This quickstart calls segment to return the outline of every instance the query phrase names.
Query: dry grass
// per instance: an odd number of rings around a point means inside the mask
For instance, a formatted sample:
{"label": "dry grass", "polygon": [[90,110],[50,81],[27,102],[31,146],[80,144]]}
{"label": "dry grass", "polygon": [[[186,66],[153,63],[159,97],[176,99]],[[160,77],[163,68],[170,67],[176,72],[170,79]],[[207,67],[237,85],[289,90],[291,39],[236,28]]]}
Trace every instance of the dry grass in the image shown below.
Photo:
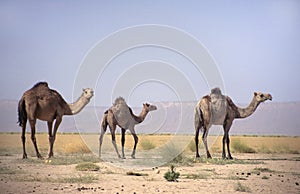
{"label": "dry grass", "polygon": [[[234,142],[240,142],[245,147],[253,149],[258,153],[279,153],[298,154],[300,149],[300,137],[285,137],[263,136],[231,136],[231,146],[233,146]],[[79,134],[58,134],[54,146],[54,153],[69,154],[85,154],[91,152],[89,148],[82,139]],[[16,134],[0,133],[0,155],[22,154],[22,146],[20,134]],[[137,149],[143,149],[141,150],[157,148],[164,145],[167,142],[174,136],[170,135],[143,135],[139,134],[139,141]],[[36,136],[39,149],[45,157],[49,148],[48,136],[45,132]],[[217,153],[221,152],[222,144],[222,136],[216,137],[212,136],[207,139],[211,144],[210,149],[211,153]],[[30,134],[27,134],[26,145],[27,153],[34,155],[35,153],[33,146],[30,139]],[[125,144],[126,148],[132,149],[134,141],[130,134],[126,134],[126,142]],[[92,134],[90,135],[86,135],[89,142],[94,142],[96,149],[98,144],[98,135]],[[185,152],[194,152],[195,146],[193,136],[191,136],[191,141],[187,146]],[[107,144],[111,145],[110,134],[105,134],[105,140]],[[120,135],[117,135],[117,143],[120,144]],[[203,149],[203,143],[199,147]]]}

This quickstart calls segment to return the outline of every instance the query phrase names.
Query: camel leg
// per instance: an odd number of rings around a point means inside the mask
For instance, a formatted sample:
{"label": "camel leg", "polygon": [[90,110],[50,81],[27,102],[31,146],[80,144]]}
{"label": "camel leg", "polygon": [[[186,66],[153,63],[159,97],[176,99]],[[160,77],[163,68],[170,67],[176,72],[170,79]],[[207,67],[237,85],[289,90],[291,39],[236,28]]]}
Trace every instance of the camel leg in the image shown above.
{"label": "camel leg", "polygon": [[226,158],[225,145],[225,144],[227,145],[228,159],[233,159],[230,152],[230,146],[229,131],[232,124],[232,121],[228,120],[226,120],[223,126],[224,130],[223,143],[222,154],[222,158],[226,159],[224,158]]}
{"label": "camel leg", "polygon": [[48,158],[50,158],[54,156],[53,152],[53,148],[56,137],[56,134],[59,126],[62,120],[62,117],[58,116],[57,115],[54,127],[53,133],[51,137],[49,137],[50,146],[49,155],[48,153]]}
{"label": "camel leg", "polygon": [[197,127],[195,131],[195,139],[196,153],[196,158],[199,158],[200,157],[199,152],[199,131],[201,129]]}
{"label": "camel leg", "polygon": [[[51,145],[53,137],[52,134],[52,130],[53,122],[49,122],[49,120],[47,123],[48,127],[48,131],[49,145]],[[49,151],[48,156],[49,158],[50,152],[50,148]]]}
{"label": "camel leg", "polygon": [[31,130],[31,139],[36,151],[36,154],[38,158],[42,159],[42,157],[38,150],[37,143],[35,135],[36,129],[35,130],[36,119],[30,119],[29,122],[30,122]]}
{"label": "camel leg", "polygon": [[134,144],[133,151],[131,156],[134,160],[135,158],[136,147],[138,142],[138,138],[134,130],[132,134],[132,135],[134,139]]}
{"label": "camel leg", "polygon": [[208,148],[207,141],[208,131],[207,127],[204,126],[203,129],[204,127],[204,131],[202,136],[202,140],[204,144],[207,155],[207,158],[212,158]]}
{"label": "camel leg", "polygon": [[110,134],[112,135],[112,143],[119,158],[121,158],[121,156],[118,151],[116,142],[115,137],[115,133]]}
{"label": "camel leg", "polygon": [[104,135],[106,131],[107,127],[108,124],[106,120],[107,116],[105,114],[102,120],[101,127],[101,128],[99,140],[99,157],[101,157],[101,151],[103,140]]}
{"label": "camel leg", "polygon": [[27,155],[25,147],[26,137],[25,138],[26,128],[26,124],[27,120],[26,119],[23,123],[22,130],[22,135],[21,136],[23,148],[23,159],[26,159],[27,157]]}
{"label": "camel leg", "polygon": [[198,111],[195,111],[194,120],[195,134],[195,138],[196,154],[196,158],[199,158],[200,157],[199,152],[199,133],[203,123],[202,124],[201,118],[201,114],[200,116]]}
{"label": "camel leg", "polygon": [[121,156],[118,151],[116,141],[115,135],[116,125],[109,125],[111,133],[112,141],[112,143],[116,152],[118,157],[121,158]]}
{"label": "camel leg", "polygon": [[125,158],[126,160],[124,151],[125,139],[125,135],[126,129],[122,128],[121,130],[122,134],[121,138],[122,150],[122,157],[124,160]]}
{"label": "camel leg", "polygon": [[232,159],[231,160],[233,159],[231,155],[230,148],[230,142],[229,133],[227,133],[227,149],[228,155],[228,159]]}

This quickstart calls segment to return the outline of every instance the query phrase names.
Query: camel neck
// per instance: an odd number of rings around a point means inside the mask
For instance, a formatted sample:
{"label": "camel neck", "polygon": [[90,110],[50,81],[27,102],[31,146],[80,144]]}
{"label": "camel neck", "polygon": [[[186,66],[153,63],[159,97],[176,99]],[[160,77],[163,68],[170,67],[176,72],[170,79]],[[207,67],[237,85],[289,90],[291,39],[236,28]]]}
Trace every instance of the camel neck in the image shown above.
{"label": "camel neck", "polygon": [[236,117],[237,118],[244,118],[248,117],[254,113],[260,103],[255,99],[255,95],[249,105],[245,108],[240,108],[238,107],[237,109],[238,113]]}
{"label": "camel neck", "polygon": [[148,113],[148,111],[144,109],[143,109],[139,115],[139,116],[134,115],[131,110],[132,116],[133,116],[135,121],[136,121],[137,124],[143,122]]}
{"label": "camel neck", "polygon": [[69,104],[68,103],[69,111],[67,111],[66,115],[74,115],[78,113],[89,103],[89,99],[86,98],[82,95],[76,102]]}

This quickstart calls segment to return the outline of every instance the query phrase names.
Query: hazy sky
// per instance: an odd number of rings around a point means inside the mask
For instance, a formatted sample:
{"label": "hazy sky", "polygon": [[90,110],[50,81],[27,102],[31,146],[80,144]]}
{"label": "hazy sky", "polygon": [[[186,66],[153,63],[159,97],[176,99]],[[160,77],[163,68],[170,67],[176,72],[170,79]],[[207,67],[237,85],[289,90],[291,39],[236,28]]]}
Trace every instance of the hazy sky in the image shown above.
{"label": "hazy sky", "polygon": [[[0,99],[19,99],[23,92],[40,80],[47,81],[51,87],[59,91],[67,101],[72,101],[74,83],[81,64],[86,56],[99,42],[117,31],[134,26],[149,24],[168,26],[189,34],[200,42],[208,51],[216,62],[223,79],[227,95],[231,96],[233,100],[239,103],[247,103],[251,98],[254,91],[260,91],[272,93],[275,102],[300,101],[300,1],[285,0],[281,1],[134,1],[70,1],[9,1],[0,1],[0,57],[1,61],[0,82]],[[171,77],[165,80],[172,82],[171,78],[181,72],[191,82],[196,93],[190,100],[196,100],[209,91],[203,77],[195,72],[192,67],[184,68],[189,63],[187,59],[168,49],[144,47],[132,49],[115,58],[103,74],[99,75],[97,83],[87,86],[95,89],[95,104],[104,105],[110,105],[112,96],[108,90],[116,83],[116,79],[122,80],[134,67],[148,62],[155,67],[161,65],[175,69],[173,74],[168,74],[168,70],[162,68],[161,77]],[[167,83],[154,76],[155,71],[145,80],[137,80],[135,88],[131,91],[129,100],[134,106],[145,100],[150,101],[160,101],[178,100],[177,87],[185,87],[179,79],[172,83]],[[81,94],[75,93],[74,99]],[[114,95],[118,95],[118,91],[113,91]]]}

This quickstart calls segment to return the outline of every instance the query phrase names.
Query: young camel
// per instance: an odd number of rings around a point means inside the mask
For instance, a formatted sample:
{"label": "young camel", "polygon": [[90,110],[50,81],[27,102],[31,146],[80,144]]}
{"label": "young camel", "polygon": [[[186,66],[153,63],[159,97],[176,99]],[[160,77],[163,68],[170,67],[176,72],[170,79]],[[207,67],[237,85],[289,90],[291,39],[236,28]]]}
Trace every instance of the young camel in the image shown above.
{"label": "young camel", "polygon": [[[132,109],[126,104],[125,100],[121,97],[120,97],[115,100],[115,101],[112,107],[107,110],[104,114],[102,119],[100,136],[99,141],[99,157],[101,157],[101,150],[103,139],[103,137],[106,131],[107,127],[107,125],[109,126],[112,138],[112,143],[117,154],[119,158],[121,158],[125,159],[124,147],[125,141],[125,133],[127,129],[129,129],[134,139],[134,144],[133,151],[131,155],[132,158],[135,158],[136,147],[138,142],[138,138],[135,131],[134,126],[144,121],[145,118],[149,112],[157,109],[157,107],[153,105],[151,105],[147,103],[143,104],[143,108],[139,116],[134,115]],[[122,149],[122,158],[118,151],[115,139],[115,136],[116,126],[120,126],[122,135],[121,137]]]}
{"label": "young camel", "polygon": [[[48,157],[49,158],[53,156],[53,147],[56,136],[57,131],[60,124],[62,120],[63,115],[73,115],[78,113],[88,104],[90,100],[93,96],[93,90],[89,88],[83,89],[83,93],[76,102],[70,104],[66,103],[60,94],[56,91],[49,88],[47,82],[39,82],[30,89],[24,93],[18,104],[18,122],[22,129],[22,136],[21,136],[23,147],[23,159],[28,157],[25,148],[25,141],[26,123],[28,118],[30,124],[31,130],[31,139],[35,148],[36,154],[38,158],[42,158],[42,157],[38,150],[35,134],[36,130],[35,126],[37,118],[38,119],[43,121],[47,121],[50,147]],[[56,120],[53,131],[52,132],[52,128],[54,120]]]}
{"label": "young camel", "polygon": [[207,137],[209,129],[212,125],[223,125],[224,132],[223,141],[222,154],[222,158],[226,158],[225,147],[225,143],[227,146],[228,158],[232,159],[230,151],[230,146],[229,131],[231,126],[234,119],[246,118],[253,114],[261,102],[268,100],[272,100],[272,96],[270,94],[266,94],[258,92],[254,92],[253,98],[249,105],[245,108],[241,108],[236,106],[233,102],[229,96],[222,95],[220,88],[215,88],[211,90],[211,94],[203,97],[201,99],[197,104],[194,110],[194,117],[195,135],[196,153],[196,157],[200,157],[198,149],[199,140],[198,139],[199,134],[199,130],[203,131],[202,139],[204,144],[207,155],[207,158],[211,158],[211,155],[208,149],[207,142]]}

